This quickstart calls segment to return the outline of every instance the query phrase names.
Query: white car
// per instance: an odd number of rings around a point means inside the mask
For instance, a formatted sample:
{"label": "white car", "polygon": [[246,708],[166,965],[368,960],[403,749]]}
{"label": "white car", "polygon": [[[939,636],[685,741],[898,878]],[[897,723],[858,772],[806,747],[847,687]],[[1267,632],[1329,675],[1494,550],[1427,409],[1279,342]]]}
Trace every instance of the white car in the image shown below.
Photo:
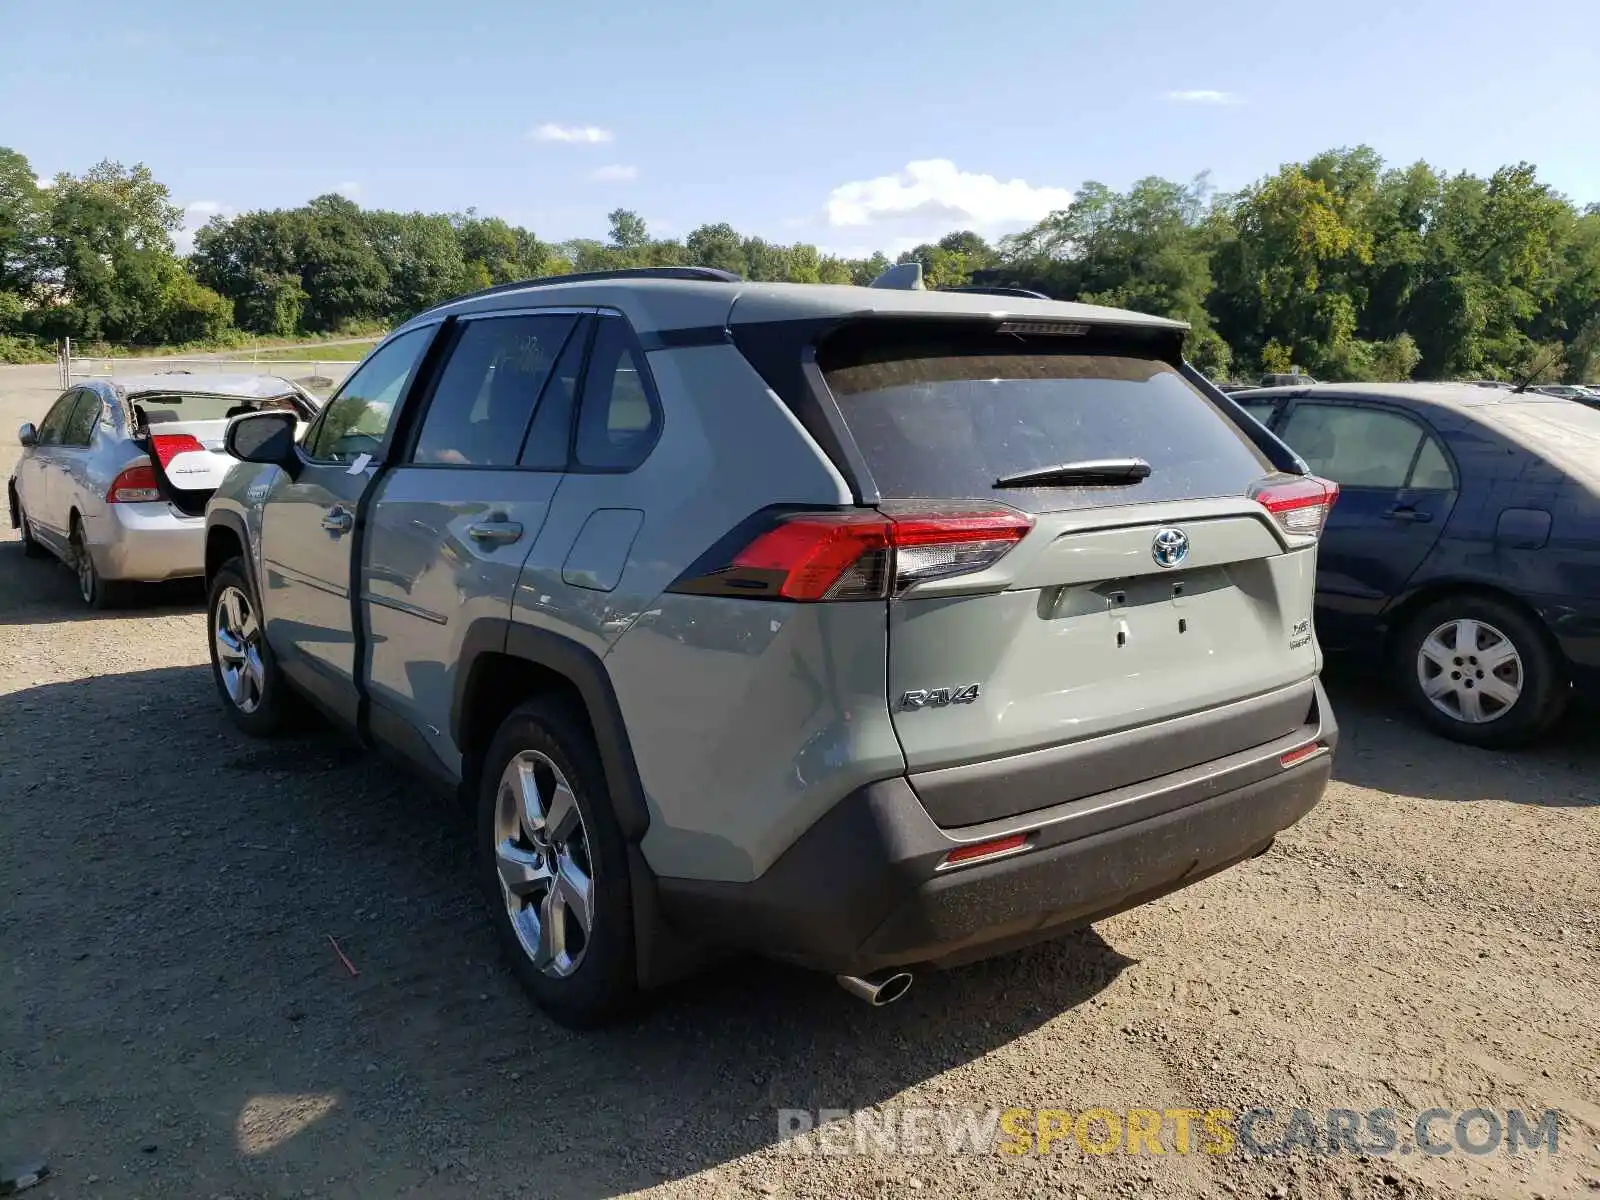
{"label": "white car", "polygon": [[23,451],[8,486],[11,525],[20,530],[25,553],[35,557],[52,553],[74,568],[83,600],[96,609],[116,603],[126,583],[198,577],[204,574],[205,503],[237,461],[223,450],[224,434],[232,417],[272,409],[294,411],[301,430],[318,409],[318,399],[290,381],[272,375],[159,375],[85,380],[60,395],[40,424],[24,423],[19,433]]}

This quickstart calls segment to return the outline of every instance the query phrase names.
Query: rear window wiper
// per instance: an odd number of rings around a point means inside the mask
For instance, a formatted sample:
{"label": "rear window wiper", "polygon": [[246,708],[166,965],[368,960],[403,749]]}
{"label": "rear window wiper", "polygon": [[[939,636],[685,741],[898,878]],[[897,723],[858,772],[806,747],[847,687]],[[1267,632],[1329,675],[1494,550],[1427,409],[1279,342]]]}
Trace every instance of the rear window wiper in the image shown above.
{"label": "rear window wiper", "polygon": [[1145,460],[1130,457],[1078,461],[1034,468],[1002,476],[996,479],[993,486],[997,488],[1038,486],[1103,485],[1112,486],[1138,483],[1152,475],[1152,467]]}

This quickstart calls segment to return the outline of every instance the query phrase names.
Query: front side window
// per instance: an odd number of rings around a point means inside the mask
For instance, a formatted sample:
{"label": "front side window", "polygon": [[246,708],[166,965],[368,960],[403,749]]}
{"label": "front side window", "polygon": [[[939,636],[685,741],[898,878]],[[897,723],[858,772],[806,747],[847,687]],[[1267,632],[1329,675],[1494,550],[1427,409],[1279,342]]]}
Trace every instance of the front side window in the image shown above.
{"label": "front side window", "polygon": [[659,410],[643,353],[628,324],[619,317],[604,317],[599,322],[585,375],[576,440],[576,460],[581,466],[604,470],[629,470],[643,462],[654,444],[660,428]]}
{"label": "front side window", "polygon": [[516,464],[534,410],[578,318],[571,314],[546,314],[476,319],[466,322],[430,400],[412,458],[413,463],[488,466],[508,466]]}
{"label": "front side window", "polygon": [[1312,471],[1347,487],[1398,489],[1406,487],[1425,432],[1417,422],[1392,411],[1366,406],[1301,403],[1294,408],[1281,432],[1283,439],[1305,460]]}
{"label": "front side window", "polygon": [[49,410],[37,429],[36,445],[54,445],[59,444],[71,414],[82,393],[79,389],[62,395]]}
{"label": "front side window", "polygon": [[61,443],[66,446],[85,447],[89,445],[101,414],[102,405],[100,398],[96,393],[88,390],[81,392],[67,419],[61,435]]}
{"label": "front side window", "polygon": [[314,459],[335,462],[350,462],[363,454],[374,455],[381,447],[399,401],[436,329],[431,326],[412,330],[393,339],[362,363],[327,404],[306,451]]}

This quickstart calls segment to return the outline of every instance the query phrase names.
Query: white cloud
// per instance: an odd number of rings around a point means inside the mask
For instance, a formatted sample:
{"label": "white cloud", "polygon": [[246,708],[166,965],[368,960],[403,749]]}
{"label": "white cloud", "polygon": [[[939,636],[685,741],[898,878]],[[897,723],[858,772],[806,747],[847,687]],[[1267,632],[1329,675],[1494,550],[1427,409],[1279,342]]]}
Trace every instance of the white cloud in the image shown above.
{"label": "white cloud", "polygon": [[37,188],[42,189],[48,189],[54,186],[54,182],[53,178],[41,175],[36,177],[35,182]]}
{"label": "white cloud", "polygon": [[183,225],[172,235],[178,254],[185,255],[192,253],[195,233],[213,216],[233,217],[238,210],[232,206],[209,200],[196,200],[185,205],[183,211]]}
{"label": "white cloud", "polygon": [[611,131],[595,126],[565,126],[555,123],[544,123],[532,130],[529,136],[535,141],[577,144],[592,144],[609,143],[614,139]]}
{"label": "white cloud", "polygon": [[1235,93],[1225,91],[1206,89],[1185,90],[1165,92],[1165,100],[1181,103],[1218,105],[1237,105],[1243,103],[1243,98]]}
{"label": "white cloud", "polygon": [[599,168],[591,173],[589,177],[594,182],[619,182],[624,183],[636,181],[640,172],[636,166],[622,164],[613,164]]}
{"label": "white cloud", "polygon": [[826,204],[827,222],[834,227],[867,226],[896,220],[917,219],[942,225],[961,224],[988,231],[1034,224],[1053,211],[1067,207],[1073,198],[1070,189],[1032,185],[1021,179],[1002,181],[992,176],[961,171],[948,159],[914,161],[895,174],[842,184],[831,191]]}
{"label": "white cloud", "polygon": [[335,185],[333,191],[353,201],[361,195],[362,187],[358,181],[344,181]]}

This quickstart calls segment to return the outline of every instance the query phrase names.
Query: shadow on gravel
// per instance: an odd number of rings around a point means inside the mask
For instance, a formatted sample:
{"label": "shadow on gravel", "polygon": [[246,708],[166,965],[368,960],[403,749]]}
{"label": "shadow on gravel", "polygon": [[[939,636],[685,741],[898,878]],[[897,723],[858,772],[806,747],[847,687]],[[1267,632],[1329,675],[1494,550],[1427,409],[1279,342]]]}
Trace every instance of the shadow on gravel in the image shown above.
{"label": "shadow on gravel", "polygon": [[167,583],[131,585],[126,603],[112,609],[100,611],[89,609],[80,599],[74,574],[54,557],[31,559],[23,555],[19,541],[0,543],[0,627],[162,616],[199,611],[205,604],[204,584],[199,580],[184,580]]}
{"label": "shadow on gravel", "polygon": [[1381,678],[1347,668],[1325,671],[1324,679],[1342,734],[1334,765],[1335,780],[1385,792],[1450,802],[1494,800],[1547,807],[1586,807],[1600,805],[1600,740],[1593,735],[1595,713],[1575,705],[1553,732],[1532,746],[1516,750],[1486,750],[1453,742],[1422,726]]}
{"label": "shadow on gravel", "polygon": [[413,782],[403,770],[327,734],[266,743],[245,741],[224,719],[203,666],[107,675],[0,695],[0,859],[9,898],[0,909],[0,954],[8,963],[0,1055],[22,1083],[0,1099],[0,1144],[36,1147],[72,1195],[92,1172],[115,1191],[149,1194],[260,1194],[603,1197],[693,1175],[777,1142],[779,1109],[865,1108],[1001,1048],[1099,993],[1130,963],[1090,929],[1013,956],[921,979],[902,1003],[872,1011],[826,979],[758,962],[736,961],[662,994],[632,1023],[598,1033],[575,1035],[544,1020],[505,970],[476,895],[468,814]]}

